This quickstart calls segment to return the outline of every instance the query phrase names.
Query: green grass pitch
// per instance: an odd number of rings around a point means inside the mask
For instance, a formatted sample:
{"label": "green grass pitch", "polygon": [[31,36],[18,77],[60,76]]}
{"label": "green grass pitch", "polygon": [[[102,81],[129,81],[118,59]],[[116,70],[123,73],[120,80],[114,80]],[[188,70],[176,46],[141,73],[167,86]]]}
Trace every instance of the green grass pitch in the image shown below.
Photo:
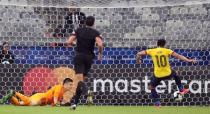
{"label": "green grass pitch", "polygon": [[156,108],[152,106],[80,106],[74,111],[69,109],[69,107],[61,107],[41,106],[20,106],[4,105],[0,105],[0,114],[210,114],[210,107],[184,107],[168,106],[164,106],[159,109]]}

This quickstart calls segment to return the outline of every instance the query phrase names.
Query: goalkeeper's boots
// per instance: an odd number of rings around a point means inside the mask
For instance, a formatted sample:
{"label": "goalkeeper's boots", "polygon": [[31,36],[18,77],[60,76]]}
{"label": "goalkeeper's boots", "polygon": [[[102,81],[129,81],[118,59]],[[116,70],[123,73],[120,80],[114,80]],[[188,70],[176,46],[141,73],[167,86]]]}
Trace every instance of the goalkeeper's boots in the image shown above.
{"label": "goalkeeper's boots", "polygon": [[161,108],[161,102],[160,101],[156,101],[154,104],[155,107],[157,108]]}
{"label": "goalkeeper's boots", "polygon": [[12,98],[12,96],[16,95],[15,94],[15,91],[11,90],[8,92],[10,93],[4,96],[3,97],[0,101],[0,104],[4,104],[5,103]]}
{"label": "goalkeeper's boots", "polygon": [[72,110],[76,110],[76,106],[77,108],[76,104],[72,104],[74,105],[71,105],[70,109]]}
{"label": "goalkeeper's boots", "polygon": [[182,96],[190,91],[188,90],[190,89],[185,89],[185,88],[181,90],[180,93]]}

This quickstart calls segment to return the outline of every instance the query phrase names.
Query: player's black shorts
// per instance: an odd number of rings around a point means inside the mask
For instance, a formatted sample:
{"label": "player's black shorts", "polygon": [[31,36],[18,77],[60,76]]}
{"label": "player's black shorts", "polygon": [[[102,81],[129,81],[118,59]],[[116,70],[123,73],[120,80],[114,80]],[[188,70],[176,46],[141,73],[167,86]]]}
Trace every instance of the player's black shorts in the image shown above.
{"label": "player's black shorts", "polygon": [[76,53],[74,60],[74,67],[76,74],[84,74],[82,75],[87,76],[88,73],[90,69],[93,62],[94,56],[94,55],[89,54],[91,55],[80,53]]}
{"label": "player's black shorts", "polygon": [[161,81],[163,80],[170,79],[175,76],[177,75],[175,71],[173,70],[172,70],[170,75],[162,78],[159,78],[155,77],[155,74],[151,79],[151,84],[150,85],[154,87],[155,87],[160,84]]}

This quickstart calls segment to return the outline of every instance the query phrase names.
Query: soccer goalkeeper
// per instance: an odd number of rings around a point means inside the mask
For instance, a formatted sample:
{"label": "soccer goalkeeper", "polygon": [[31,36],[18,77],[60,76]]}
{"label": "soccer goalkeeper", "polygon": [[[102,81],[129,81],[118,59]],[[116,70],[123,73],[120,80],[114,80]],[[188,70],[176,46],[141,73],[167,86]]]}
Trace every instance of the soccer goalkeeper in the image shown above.
{"label": "soccer goalkeeper", "polygon": [[10,93],[2,98],[1,100],[0,98],[0,104],[2,104],[10,100],[13,105],[20,106],[38,106],[50,104],[53,106],[59,106],[65,92],[69,91],[73,86],[73,80],[69,78],[64,79],[64,80],[62,85],[56,85],[47,91],[48,92],[42,93],[37,93],[29,97],[17,92],[10,90]]}
{"label": "soccer goalkeeper", "polygon": [[181,81],[179,77],[174,70],[171,69],[169,62],[169,57],[172,56],[173,56],[179,59],[187,62],[196,63],[196,60],[192,59],[189,59],[183,56],[178,54],[170,49],[164,48],[166,43],[167,42],[163,39],[159,39],[161,40],[158,40],[157,45],[158,47],[153,49],[143,50],[145,51],[138,52],[137,57],[136,59],[137,63],[141,63],[142,57],[144,55],[150,55],[152,58],[154,66],[154,76],[152,77],[150,87],[151,85],[151,97],[153,98],[155,105],[159,107],[160,106],[160,102],[159,97],[156,91],[156,87],[160,84],[161,81],[167,79],[174,78],[175,81],[179,89],[181,95],[183,95],[190,91],[188,90],[190,89],[185,89],[181,83]]}

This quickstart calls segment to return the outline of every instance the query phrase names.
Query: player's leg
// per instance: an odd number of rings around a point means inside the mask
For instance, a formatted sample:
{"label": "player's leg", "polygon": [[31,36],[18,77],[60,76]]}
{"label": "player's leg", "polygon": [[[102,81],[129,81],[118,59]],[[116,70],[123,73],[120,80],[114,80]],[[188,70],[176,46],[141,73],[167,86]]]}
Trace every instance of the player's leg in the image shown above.
{"label": "player's leg", "polygon": [[182,84],[181,81],[181,79],[180,78],[174,70],[172,70],[171,76],[173,77],[175,81],[177,86],[178,86],[180,93],[183,95],[189,92],[189,89],[185,89]]}
{"label": "player's leg", "polygon": [[85,66],[84,59],[85,57],[80,54],[77,54],[74,59],[74,68],[76,73],[75,77],[76,75],[77,81],[76,79],[77,86],[75,95],[73,97],[70,102],[72,104],[71,108],[74,109],[76,109],[76,107],[79,101],[80,95],[81,97],[82,92],[81,87],[82,89],[84,77],[83,74],[85,70]]}
{"label": "player's leg", "polygon": [[71,104],[72,102],[72,108],[75,109],[78,104],[80,98],[83,93],[85,96],[86,90],[86,86],[83,80],[82,82],[81,79],[78,83],[76,90],[76,94],[75,95],[72,99]]}
{"label": "player's leg", "polygon": [[20,106],[19,100],[15,97],[14,96],[11,98],[11,102],[13,105]]}
{"label": "player's leg", "polygon": [[39,106],[42,105],[40,106],[47,105],[47,98],[45,97],[45,93],[37,93],[31,96],[30,97],[30,106]]}
{"label": "player's leg", "polygon": [[10,90],[8,94],[2,97],[2,99],[0,99],[0,104],[4,104],[5,103],[12,98],[13,95],[14,97],[15,92],[12,90]]}
{"label": "player's leg", "polygon": [[162,79],[156,78],[154,75],[151,80],[151,85],[150,83],[151,91],[151,96],[153,100],[155,106],[160,106],[160,101],[159,96],[156,90],[156,88],[159,84],[161,80]]}
{"label": "player's leg", "polygon": [[[71,99],[75,101],[74,102],[72,106],[72,109],[75,109],[77,105],[82,94],[85,94],[83,95],[87,96],[87,88],[84,82],[84,79],[87,75],[91,67],[93,57],[89,55],[84,55],[83,54],[82,59],[81,61],[77,63],[81,63],[76,65],[75,63],[75,69],[76,73],[77,73],[79,74],[75,76],[78,76],[83,79],[79,79],[77,87],[75,96]],[[82,76],[81,74],[82,72]],[[81,62],[82,61],[82,64]]]}
{"label": "player's leg", "polygon": [[[84,96],[86,100],[87,99],[88,104],[93,104],[93,100],[92,99],[93,95],[91,91],[90,90],[88,94],[88,88],[86,84],[84,82],[83,93]],[[90,70],[93,62],[93,58],[95,57],[91,56],[90,56],[86,59],[88,59],[86,62],[86,66],[84,76],[86,79],[88,77],[88,73]]]}
{"label": "player's leg", "polygon": [[18,92],[15,92],[16,97],[20,99],[22,101],[19,102],[21,106],[22,105],[26,106],[30,105],[30,98]]}

